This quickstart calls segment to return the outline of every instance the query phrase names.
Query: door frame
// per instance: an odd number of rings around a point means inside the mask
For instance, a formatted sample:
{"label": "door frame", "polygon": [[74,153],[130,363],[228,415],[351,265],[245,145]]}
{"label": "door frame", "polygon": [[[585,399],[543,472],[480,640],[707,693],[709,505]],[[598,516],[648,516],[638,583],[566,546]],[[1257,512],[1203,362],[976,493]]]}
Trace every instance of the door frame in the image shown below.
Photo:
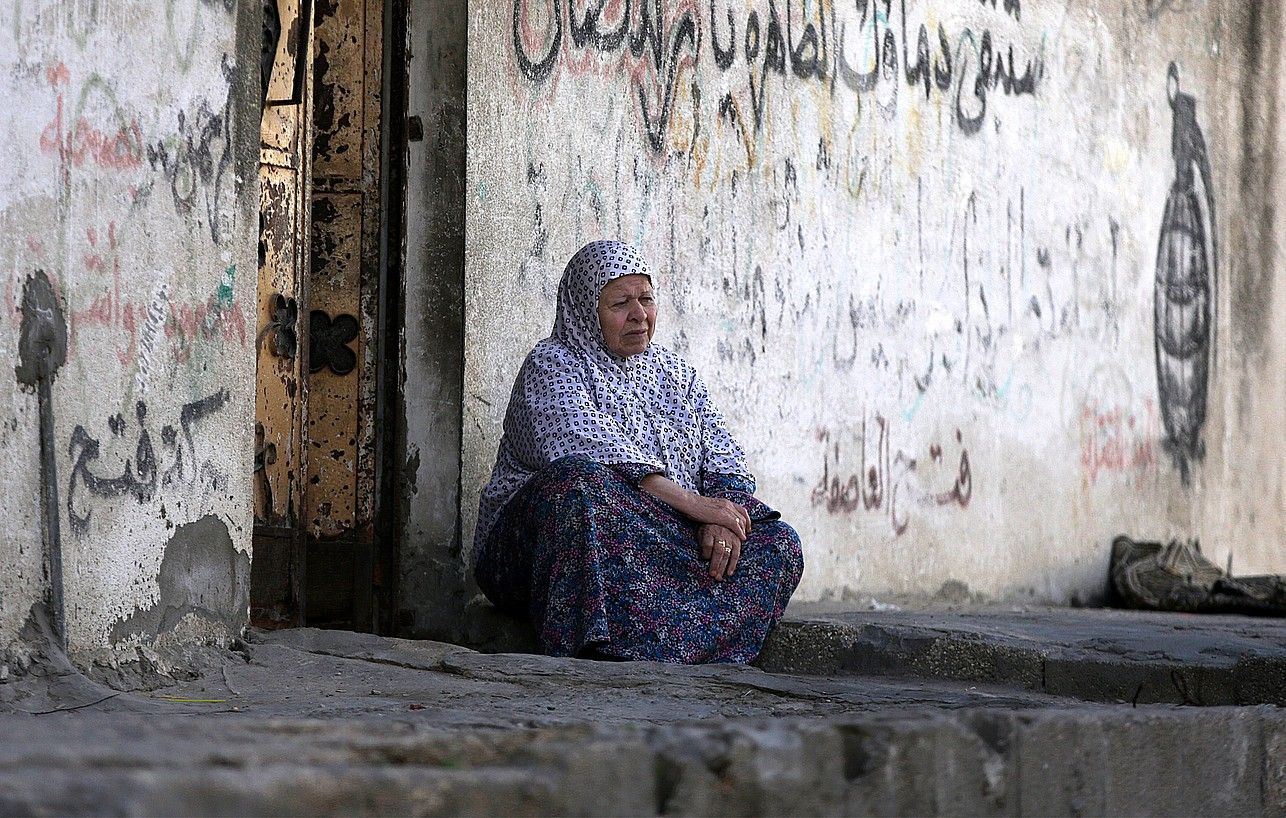
{"label": "door frame", "polygon": [[401,341],[406,318],[404,304],[404,272],[406,253],[405,209],[407,192],[406,171],[408,156],[407,119],[409,82],[407,52],[409,0],[385,0],[381,89],[382,106],[380,128],[380,264],[378,309],[376,393],[375,528],[376,546],[374,555],[373,622],[376,633],[393,634],[400,589],[400,546],[405,533],[404,499],[405,421],[401,386],[403,366]]}

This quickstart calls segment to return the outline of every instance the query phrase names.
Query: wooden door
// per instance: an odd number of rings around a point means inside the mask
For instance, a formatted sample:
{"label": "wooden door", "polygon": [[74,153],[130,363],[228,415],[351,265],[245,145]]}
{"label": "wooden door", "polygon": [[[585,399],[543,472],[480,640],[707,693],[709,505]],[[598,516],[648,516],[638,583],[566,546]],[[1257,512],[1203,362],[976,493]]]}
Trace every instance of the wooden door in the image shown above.
{"label": "wooden door", "polygon": [[[251,620],[260,627],[279,627],[303,623],[303,591],[306,562],[300,524],[308,450],[302,438],[306,405],[307,333],[299,318],[307,303],[309,257],[311,164],[313,140],[311,113],[313,27],[310,0],[275,0],[280,25],[265,24],[265,33],[279,31],[261,118],[259,275],[258,279],[254,502],[255,533],[252,566]],[[265,3],[266,17],[272,9]]]}
{"label": "wooden door", "polygon": [[373,587],[379,583],[376,526],[378,450],[376,430],[381,266],[380,229],[381,116],[384,0],[319,0],[316,10],[313,113],[314,135],[311,200],[311,253],[308,320],[310,339],[305,437],[308,442],[301,518],[308,537],[308,622],[370,630],[378,613],[373,606]]}
{"label": "wooden door", "polygon": [[261,130],[261,221],[256,432],[255,547],[252,582],[252,621],[265,627],[305,624],[372,629],[377,616],[372,589],[379,581],[375,526],[378,459],[376,424],[379,342],[380,267],[380,149],[383,18],[383,0],[276,0],[281,17],[281,42],[268,86]]}

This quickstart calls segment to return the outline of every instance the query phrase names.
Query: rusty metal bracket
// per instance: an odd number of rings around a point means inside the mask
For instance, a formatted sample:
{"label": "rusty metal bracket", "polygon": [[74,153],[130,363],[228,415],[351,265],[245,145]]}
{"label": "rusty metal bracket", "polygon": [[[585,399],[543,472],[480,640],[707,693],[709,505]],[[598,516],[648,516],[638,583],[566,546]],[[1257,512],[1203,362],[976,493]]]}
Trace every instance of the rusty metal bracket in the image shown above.
{"label": "rusty metal bracket", "polygon": [[277,449],[275,443],[266,441],[266,434],[264,425],[260,422],[256,422],[255,429],[256,446],[255,450],[254,467],[254,472],[263,472],[267,466],[274,465],[277,460]]}
{"label": "rusty metal bracket", "polygon": [[406,137],[408,141],[415,142],[423,141],[424,137],[424,127],[422,118],[417,115],[410,115],[406,121]]}
{"label": "rusty metal bracket", "polygon": [[270,334],[273,341],[272,353],[278,357],[290,359],[296,357],[298,345],[297,333],[298,307],[296,299],[277,293],[272,296],[273,317],[259,333],[256,342],[257,347]]}
{"label": "rusty metal bracket", "polygon": [[267,467],[275,464],[277,460],[277,449],[275,443],[266,440],[266,431],[262,422],[255,421],[255,438],[254,475],[261,483],[267,509],[270,515],[273,508],[273,500],[272,485],[267,473]]}
{"label": "rusty metal bracket", "polygon": [[357,338],[359,329],[358,320],[351,314],[339,314],[332,319],[324,310],[312,310],[310,314],[309,331],[309,371],[315,373],[328,366],[334,374],[342,376],[351,373],[356,367],[358,355],[347,345]]}

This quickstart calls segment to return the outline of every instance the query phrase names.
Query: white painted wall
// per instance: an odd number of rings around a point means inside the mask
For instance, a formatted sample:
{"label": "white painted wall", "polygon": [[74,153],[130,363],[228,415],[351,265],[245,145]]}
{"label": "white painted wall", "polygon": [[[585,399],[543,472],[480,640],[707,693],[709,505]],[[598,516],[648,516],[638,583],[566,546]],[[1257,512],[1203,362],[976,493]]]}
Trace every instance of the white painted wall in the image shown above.
{"label": "white painted wall", "polygon": [[[52,387],[52,409],[70,647],[81,657],[156,639],[160,614],[175,613],[163,629],[180,641],[228,637],[227,629],[181,608],[207,606],[229,619],[244,618],[245,583],[236,575],[250,548],[254,307],[256,281],[259,5],[231,0],[152,3],[24,0],[0,14],[0,168],[0,345],[16,364],[24,280],[37,269],[46,271],[56,287],[70,330],[70,352]],[[0,650],[10,643],[48,586],[42,570],[39,419],[36,395],[20,390],[10,371],[0,387],[0,434],[7,467],[0,472],[0,564]],[[173,554],[164,593],[161,568],[169,540],[186,524],[203,520],[188,532],[213,533],[196,550]]]}
{"label": "white painted wall", "polygon": [[[1197,537],[1220,565],[1232,549],[1237,572],[1286,571],[1282,444],[1286,332],[1272,222],[1264,217],[1273,164],[1258,146],[1273,138],[1280,19],[1275,9],[1237,2],[880,1],[717,0],[712,4],[663,1],[658,40],[643,36],[644,3],[607,2],[593,37],[579,37],[587,4],[546,0],[482,1],[470,13],[463,492],[464,542],[470,542],[479,490],[489,475],[512,380],[525,353],[552,325],[556,287],[565,260],[586,240],[614,236],[643,246],[659,276],[662,310],[657,340],[684,354],[703,374],[748,453],[765,498],[803,535],[807,567],[797,598],[932,593],[950,579],[993,598],[1092,599],[1104,590],[1111,537]],[[1211,302],[1216,324],[1201,348],[1211,364],[1202,456],[1191,455],[1188,485],[1167,448],[1156,353],[1157,259],[1165,202],[1176,175],[1166,69],[1174,61],[1211,154],[1218,263]],[[979,98],[987,41],[993,68],[1031,76],[1032,93],[1007,93],[999,79]],[[933,68],[920,83],[908,78],[923,25]],[[869,88],[844,72],[876,71]],[[558,37],[547,75],[538,67]],[[612,43],[628,8],[628,33]],[[715,46],[732,49],[724,69]]]}

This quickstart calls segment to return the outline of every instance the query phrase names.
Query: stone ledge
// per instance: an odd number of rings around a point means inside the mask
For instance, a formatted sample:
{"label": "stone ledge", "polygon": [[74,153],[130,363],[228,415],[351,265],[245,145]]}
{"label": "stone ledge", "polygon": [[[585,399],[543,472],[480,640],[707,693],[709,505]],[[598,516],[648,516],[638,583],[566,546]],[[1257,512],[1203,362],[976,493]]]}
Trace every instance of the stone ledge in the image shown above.
{"label": "stone ledge", "polygon": [[757,665],[770,672],[818,675],[898,676],[984,683],[1097,702],[1162,703],[1197,705],[1286,705],[1286,622],[1259,618],[1078,609],[1045,609],[1036,611],[792,613],[772,632]]}

